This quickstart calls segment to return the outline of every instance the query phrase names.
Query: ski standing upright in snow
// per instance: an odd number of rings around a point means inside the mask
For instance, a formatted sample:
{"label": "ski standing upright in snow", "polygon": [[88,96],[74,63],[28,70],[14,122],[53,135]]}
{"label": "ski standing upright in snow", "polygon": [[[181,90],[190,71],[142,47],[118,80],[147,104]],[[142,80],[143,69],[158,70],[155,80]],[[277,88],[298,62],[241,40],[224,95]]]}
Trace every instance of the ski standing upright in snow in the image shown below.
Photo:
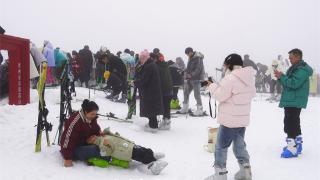
{"label": "ski standing upright in snow", "polygon": [[[134,89],[132,94],[130,98],[130,96],[128,96],[128,113],[126,119],[131,119],[133,114],[137,113],[136,112],[136,107],[137,91],[137,86],[133,84],[133,89]],[[138,64],[135,69],[136,73],[137,72],[141,69],[141,65]]]}
{"label": "ski standing upright in snow", "polygon": [[52,129],[52,124],[47,121],[47,117],[49,112],[47,108],[46,107],[44,95],[45,95],[45,86],[47,71],[47,64],[48,63],[44,62],[40,65],[40,76],[39,81],[37,85],[37,89],[39,98],[39,108],[38,119],[37,130],[36,139],[35,152],[40,152],[41,150],[42,131],[45,131],[46,133],[47,146],[50,146],[50,142],[49,133]]}
{"label": "ski standing upright in snow", "polygon": [[71,94],[76,92],[75,91],[73,79],[73,76],[70,70],[70,66],[69,62],[66,62],[65,66],[60,78],[61,82],[60,93],[60,111],[59,122],[59,126],[57,130],[53,144],[55,143],[58,134],[58,144],[60,144],[61,135],[63,130],[64,122],[69,118],[73,111],[72,109],[71,102],[72,99]]}

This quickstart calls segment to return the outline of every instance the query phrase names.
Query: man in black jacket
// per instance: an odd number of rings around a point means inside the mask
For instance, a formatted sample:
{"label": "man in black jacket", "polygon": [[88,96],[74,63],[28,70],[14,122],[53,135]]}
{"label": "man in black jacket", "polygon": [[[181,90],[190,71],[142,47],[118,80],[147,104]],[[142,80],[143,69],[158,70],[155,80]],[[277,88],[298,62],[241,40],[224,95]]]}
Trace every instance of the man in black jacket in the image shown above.
{"label": "man in black jacket", "polygon": [[[108,72],[109,70],[111,74],[110,78],[116,78],[120,80],[121,84],[121,90],[120,92],[116,91],[112,92],[112,94],[109,98],[116,102],[118,102],[125,103],[127,99],[127,91],[128,87],[127,78],[127,71],[126,66],[120,58],[116,56],[111,53],[108,53],[106,59],[106,65]],[[119,98],[119,95],[121,91],[122,92],[122,96],[120,100]],[[108,80],[107,84],[110,81],[112,81],[112,79],[108,79]]]}
{"label": "man in black jacket", "polygon": [[145,126],[145,130],[154,133],[158,131],[157,115],[163,115],[163,104],[161,88],[161,82],[158,68],[154,61],[150,58],[149,53],[146,49],[145,51],[141,52],[139,60],[141,66],[140,70],[136,72],[135,81],[134,81],[139,91],[140,101],[140,117],[147,117],[150,123]]}
{"label": "man in black jacket", "polygon": [[90,50],[88,45],[85,45],[83,49],[79,51],[79,55],[81,63],[80,63],[82,67],[81,68],[80,78],[81,84],[81,86],[84,81],[86,87],[90,86],[89,85],[90,75],[92,67],[93,61],[93,55],[91,51]]}

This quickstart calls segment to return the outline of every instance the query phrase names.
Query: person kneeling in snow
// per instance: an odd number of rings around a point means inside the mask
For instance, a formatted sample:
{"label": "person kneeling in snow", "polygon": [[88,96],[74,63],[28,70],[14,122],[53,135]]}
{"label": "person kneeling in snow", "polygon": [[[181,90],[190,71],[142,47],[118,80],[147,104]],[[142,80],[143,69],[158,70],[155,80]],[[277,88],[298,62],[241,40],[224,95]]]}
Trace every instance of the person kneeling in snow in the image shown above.
{"label": "person kneeling in snow", "polygon": [[249,162],[249,155],[246,149],[246,144],[244,139],[246,128],[249,124],[250,116],[251,102],[256,93],[255,84],[255,73],[252,67],[243,67],[243,62],[241,56],[237,54],[232,54],[227,56],[224,62],[225,76],[219,84],[208,81],[206,83],[211,94],[219,102],[218,123],[220,124],[215,151],[215,160],[214,164],[215,168],[215,174],[205,179],[208,180],[227,180],[227,175],[226,164],[228,149],[233,141],[233,151],[238,161],[241,170],[235,174],[235,180],[250,180],[252,179],[250,163]]}
{"label": "person kneeling in snow", "polygon": [[123,137],[118,133],[112,133],[109,128],[105,128],[103,132],[104,136],[98,136],[94,135],[87,139],[88,144],[96,145],[99,147],[101,155],[107,158],[100,158],[90,159],[88,162],[101,167],[108,167],[110,163],[110,165],[121,166],[119,167],[128,168],[129,166],[129,162],[133,160],[140,162],[146,165],[148,170],[154,175],[158,175],[168,164],[167,162],[160,160],[166,156],[162,153],[155,153],[150,149],[145,148],[141,146],[135,145],[135,143]]}

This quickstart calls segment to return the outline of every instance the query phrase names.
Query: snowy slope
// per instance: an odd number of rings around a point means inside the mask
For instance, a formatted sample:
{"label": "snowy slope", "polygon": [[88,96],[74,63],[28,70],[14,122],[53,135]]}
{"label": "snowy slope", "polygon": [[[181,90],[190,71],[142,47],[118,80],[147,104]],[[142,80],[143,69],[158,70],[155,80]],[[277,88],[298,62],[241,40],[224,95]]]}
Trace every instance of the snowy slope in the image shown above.
{"label": "snowy slope", "polygon": [[[134,115],[134,124],[120,123],[111,121],[101,118],[98,121],[102,128],[110,126],[112,131],[118,131],[122,135],[134,141],[138,144],[166,153],[169,166],[158,176],[147,175],[141,169],[141,165],[134,162],[132,168],[126,170],[113,167],[105,169],[90,167],[80,162],[76,162],[72,168],[64,168],[59,151],[59,146],[46,147],[43,140],[42,152],[34,154],[34,150],[37,116],[37,97],[36,91],[31,91],[31,104],[24,106],[18,106],[0,105],[0,180],[35,180],[78,179],[139,180],[200,180],[213,173],[213,154],[205,152],[203,146],[207,140],[207,127],[217,127],[216,121],[208,117],[202,118],[181,117],[172,119],[172,131],[163,131],[157,134],[151,134],[143,131],[143,127],[147,120]],[[283,110],[278,108],[276,104],[272,104],[263,101],[266,95],[257,95],[252,107],[252,119],[251,124],[247,131],[246,138],[251,160],[254,180],[320,180],[320,153],[318,149],[320,145],[319,120],[320,98],[310,98],[309,109],[302,111],[302,127],[304,138],[304,152],[298,159],[280,159],[280,151],[284,145],[283,120]],[[91,99],[95,100],[100,107],[100,113],[112,112],[121,117],[125,117],[127,112],[127,105],[114,103],[105,99],[103,92],[96,91],[96,93],[91,92]],[[48,119],[55,126],[50,134],[52,142],[58,125],[59,105],[59,89],[47,89],[46,94],[47,105],[50,112]],[[233,179],[233,175],[239,168],[230,148],[228,163],[229,179]],[[88,98],[88,89],[77,88],[77,99]],[[73,101],[73,109],[79,109],[81,102]],[[203,101],[206,109],[208,100],[206,97]],[[191,106],[195,105],[194,100]]]}

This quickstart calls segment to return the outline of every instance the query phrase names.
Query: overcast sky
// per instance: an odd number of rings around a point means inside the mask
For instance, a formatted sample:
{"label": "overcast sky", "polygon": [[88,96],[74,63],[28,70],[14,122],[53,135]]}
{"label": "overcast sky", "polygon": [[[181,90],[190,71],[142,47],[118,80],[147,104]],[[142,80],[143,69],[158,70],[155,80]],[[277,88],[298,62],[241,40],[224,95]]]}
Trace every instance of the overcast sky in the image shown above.
{"label": "overcast sky", "polygon": [[287,52],[293,48],[299,48],[303,50],[305,60],[320,71],[320,0],[49,0],[0,0],[0,25],[7,30],[7,34],[32,39],[38,46],[42,46],[43,40],[50,40],[56,46],[68,51],[81,49],[87,43],[93,51],[97,51],[102,44],[114,52],[130,48],[137,52],[146,48],[151,50],[155,47],[160,48],[167,60],[180,56],[185,59],[184,50],[188,45],[204,54],[206,69],[210,74],[214,74],[214,68],[221,65],[225,57],[231,53],[250,54],[251,59],[268,64],[280,54],[287,58]]}

